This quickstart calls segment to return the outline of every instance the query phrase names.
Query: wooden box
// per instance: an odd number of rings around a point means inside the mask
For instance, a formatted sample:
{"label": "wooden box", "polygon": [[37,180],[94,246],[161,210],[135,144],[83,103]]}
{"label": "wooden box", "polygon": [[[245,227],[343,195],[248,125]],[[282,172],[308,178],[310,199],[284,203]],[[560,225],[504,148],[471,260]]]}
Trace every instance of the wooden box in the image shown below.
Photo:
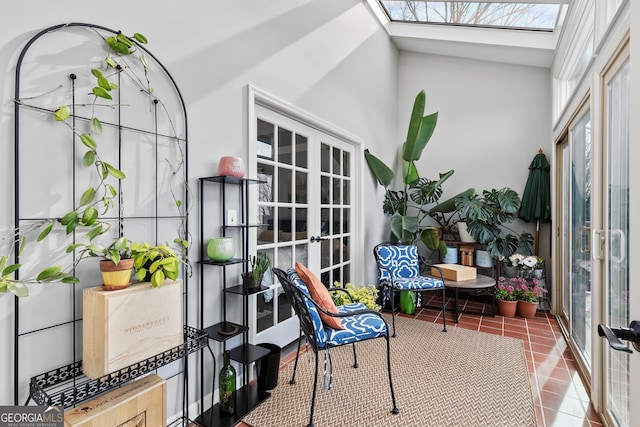
{"label": "wooden box", "polygon": [[183,304],[182,281],[167,281],[159,288],[152,288],[149,282],[135,284],[125,289],[114,291],[105,291],[101,286],[83,289],[83,372],[89,377],[94,379],[141,361],[183,343]]}
{"label": "wooden box", "polygon": [[457,264],[434,264],[442,270],[443,275],[446,280],[459,281],[469,280],[476,279],[476,267],[465,266]]}
{"label": "wooden box", "polygon": [[166,381],[159,376],[151,374],[98,397],[66,412],[64,416],[64,426],[69,427],[157,427],[166,425]]}

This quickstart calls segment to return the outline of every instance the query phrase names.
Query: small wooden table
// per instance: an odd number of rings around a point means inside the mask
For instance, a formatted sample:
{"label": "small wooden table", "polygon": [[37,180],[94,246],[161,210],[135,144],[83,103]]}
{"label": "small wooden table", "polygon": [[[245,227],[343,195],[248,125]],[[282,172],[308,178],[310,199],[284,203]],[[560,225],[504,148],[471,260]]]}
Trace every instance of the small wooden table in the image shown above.
{"label": "small wooden table", "polygon": [[494,287],[496,286],[496,280],[489,276],[478,274],[475,279],[459,281],[444,279],[445,288],[453,288],[455,297],[455,305],[454,309],[455,313],[455,322],[458,323],[460,313],[479,314],[483,316],[484,312],[473,312],[462,310],[460,310],[458,305],[459,291],[461,289],[467,293],[474,295],[491,295],[492,307],[491,316],[494,318],[496,311]]}

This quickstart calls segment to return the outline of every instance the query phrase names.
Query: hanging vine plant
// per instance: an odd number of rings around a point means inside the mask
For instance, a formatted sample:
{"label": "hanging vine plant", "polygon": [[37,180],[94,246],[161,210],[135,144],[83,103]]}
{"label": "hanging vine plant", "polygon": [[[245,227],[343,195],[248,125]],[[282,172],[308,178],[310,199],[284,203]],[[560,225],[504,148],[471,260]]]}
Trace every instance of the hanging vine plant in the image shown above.
{"label": "hanging vine plant", "polygon": [[[138,46],[147,43],[147,37],[137,32],[130,38],[121,33],[106,37],[90,26],[104,40],[108,52],[104,62],[104,69],[90,68],[95,83],[91,90],[92,102],[88,104],[72,104],[60,106],[53,111],[49,110],[55,121],[65,124],[82,144],[81,163],[86,168],[92,168],[97,178],[97,184],[89,186],[84,190],[73,208],[60,217],[38,220],[12,230],[0,239],[0,244],[10,244],[9,253],[0,256],[0,292],[10,292],[19,297],[28,296],[27,284],[53,282],[76,283],[80,280],[74,275],[76,266],[84,259],[98,256],[116,261],[131,252],[126,250],[114,250],[118,242],[127,241],[132,245],[154,247],[145,242],[134,243],[125,238],[120,229],[113,243],[105,248],[93,241],[111,230],[112,223],[101,218],[122,202],[122,194],[118,189],[120,181],[126,178],[125,173],[117,166],[107,161],[101,154],[99,143],[104,124],[96,111],[102,108],[115,108],[119,105],[113,102],[113,91],[118,89],[118,85],[109,79],[125,73],[137,88],[148,96],[153,104],[160,105],[165,112],[175,140],[179,142],[175,128],[165,106],[155,95],[149,80],[147,59]],[[55,229],[56,225],[62,226],[67,235],[86,230],[82,236],[82,241],[73,243],[65,248],[65,252],[77,254],[71,264],[65,267],[56,265],[45,267],[33,277],[18,279],[18,273],[23,266],[18,262],[9,263],[11,258],[18,259],[28,245],[40,243]],[[186,266],[189,275],[190,265],[187,254],[188,242],[185,220],[189,207],[184,205],[171,186],[171,195],[182,219],[178,231],[178,237],[174,241],[180,248],[169,267],[173,268],[179,262]],[[76,126],[77,115],[73,113],[77,106],[89,107],[91,112],[84,130]],[[185,165],[183,148],[177,143],[180,156],[177,166],[168,159],[172,179],[181,175],[177,172]],[[138,74],[125,58],[139,51],[138,59],[143,74]],[[174,270],[165,275],[161,266],[154,280],[154,286],[159,286],[165,277],[176,277]],[[21,99],[13,99],[17,105],[42,111],[42,107],[30,104]],[[189,200],[189,189],[185,178],[180,184],[185,190],[185,195]],[[70,74],[72,81],[76,79],[76,75]],[[169,249],[167,244],[158,247]]]}

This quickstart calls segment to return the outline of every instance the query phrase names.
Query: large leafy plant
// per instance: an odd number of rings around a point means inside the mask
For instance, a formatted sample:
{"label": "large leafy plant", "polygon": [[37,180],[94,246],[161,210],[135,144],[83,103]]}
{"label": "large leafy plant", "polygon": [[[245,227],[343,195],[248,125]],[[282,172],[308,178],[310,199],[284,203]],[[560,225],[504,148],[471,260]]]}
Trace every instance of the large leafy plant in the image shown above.
{"label": "large leafy plant", "polygon": [[455,198],[456,209],[465,217],[469,234],[479,243],[487,245],[487,249],[493,257],[498,258],[507,257],[519,250],[526,252],[526,247],[531,245],[533,239],[530,233],[524,233],[518,236],[510,233],[504,234],[505,225],[514,221],[517,217],[521,202],[518,193],[509,187],[505,187],[501,189],[484,190],[482,196],[475,194],[461,194]]}
{"label": "large leafy plant", "polygon": [[410,120],[406,139],[402,146],[402,165],[400,173],[402,178],[402,190],[394,190],[390,188],[397,174],[381,160],[365,149],[365,158],[370,169],[380,185],[384,186],[386,191],[383,206],[384,213],[391,215],[390,232],[389,240],[402,243],[412,243],[420,239],[430,250],[440,250],[443,254],[446,250],[444,242],[440,241],[437,228],[432,226],[421,226],[422,222],[429,214],[425,207],[438,201],[442,193],[441,185],[455,172],[451,170],[440,174],[437,180],[420,177],[415,162],[419,160],[436,127],[438,112],[424,116],[425,103],[426,99],[425,92],[421,91],[415,98]]}

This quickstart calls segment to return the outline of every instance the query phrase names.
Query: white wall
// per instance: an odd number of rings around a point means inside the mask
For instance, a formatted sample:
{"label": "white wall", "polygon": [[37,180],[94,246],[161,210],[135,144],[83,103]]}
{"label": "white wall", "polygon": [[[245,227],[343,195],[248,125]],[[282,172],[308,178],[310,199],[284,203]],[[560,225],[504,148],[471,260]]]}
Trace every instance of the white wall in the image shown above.
{"label": "white wall", "polygon": [[[149,38],[149,48],[170,71],[181,90],[187,106],[189,122],[189,171],[191,188],[197,189],[197,177],[215,175],[218,158],[224,155],[246,156],[245,85],[251,84],[280,98],[361,138],[370,148],[396,141],[397,81],[397,51],[368,9],[360,0],[297,0],[228,2],[205,0],[193,0],[187,3],[164,0],[134,2],[115,0],[99,7],[94,3],[81,0],[69,0],[63,3],[24,0],[4,4],[0,21],[0,92],[2,102],[0,121],[0,140],[4,149],[0,164],[0,216],[0,230],[5,230],[13,225],[13,111],[12,102],[16,55],[30,37],[43,28],[66,22],[83,22],[101,25],[128,33],[141,32]],[[1,295],[0,304],[0,405],[13,404],[13,297]],[[382,230],[383,219],[377,200],[374,208],[365,210],[365,221],[368,230]],[[381,204],[382,192],[366,172],[363,191],[370,197],[375,193]],[[371,253],[372,246],[383,238],[383,233],[375,231],[365,236],[364,252]],[[47,348],[61,344],[45,337],[37,348],[23,349],[23,354],[33,351],[46,352]],[[219,300],[215,298],[205,302],[205,309],[219,319]],[[191,218],[190,229],[193,236],[198,236],[197,205]],[[26,358],[21,367],[41,374],[41,366],[32,366]],[[25,383],[20,385],[21,404],[28,391]],[[194,290],[199,277],[188,280]],[[192,257],[197,252],[199,242],[194,242]],[[195,312],[189,316],[195,321]]]}
{"label": "white wall", "polygon": [[[549,69],[441,56],[402,52],[399,58],[399,118],[398,141],[404,141],[411,111],[416,94],[424,88],[426,95],[425,114],[438,112],[438,122],[435,131],[418,164],[418,169],[421,174],[432,179],[437,179],[439,173],[454,169],[455,173],[443,186],[442,201],[472,186],[479,192],[494,188],[510,187],[522,195],[528,175],[528,167],[540,147],[551,163],[551,82]],[[541,255],[547,257],[550,252],[549,224],[541,226]],[[510,227],[519,233],[525,230],[534,233],[533,225],[518,221]]]}

